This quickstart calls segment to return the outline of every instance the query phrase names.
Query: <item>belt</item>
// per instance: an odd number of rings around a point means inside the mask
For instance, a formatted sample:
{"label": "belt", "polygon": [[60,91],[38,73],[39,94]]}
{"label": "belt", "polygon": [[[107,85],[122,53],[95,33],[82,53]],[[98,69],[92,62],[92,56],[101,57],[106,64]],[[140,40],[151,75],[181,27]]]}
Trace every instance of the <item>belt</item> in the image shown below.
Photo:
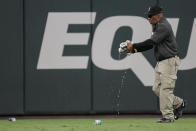
{"label": "belt", "polygon": [[158,60],[159,62],[164,60],[169,59],[175,57],[176,57],[176,55],[174,56],[165,57],[163,58]]}

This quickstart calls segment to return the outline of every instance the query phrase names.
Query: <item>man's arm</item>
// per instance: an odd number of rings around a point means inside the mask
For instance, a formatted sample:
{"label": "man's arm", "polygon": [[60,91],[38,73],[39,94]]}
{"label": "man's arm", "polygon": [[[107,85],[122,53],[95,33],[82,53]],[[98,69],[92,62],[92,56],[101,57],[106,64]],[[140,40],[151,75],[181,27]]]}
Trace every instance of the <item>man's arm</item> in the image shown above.
{"label": "man's arm", "polygon": [[154,44],[156,43],[150,39],[148,39],[143,42],[137,43],[135,43],[132,45],[132,49],[130,50],[132,54],[133,53],[141,52],[152,49]]}
{"label": "man's arm", "polygon": [[[121,43],[122,45],[120,46],[123,46],[119,48],[119,53],[133,53],[142,52],[153,48],[153,45],[156,43],[154,42],[150,39],[145,40],[144,42],[136,43],[132,44],[132,42],[128,40],[125,42]],[[124,48],[126,49],[121,49]]]}
{"label": "man's arm", "polygon": [[167,37],[169,36],[169,31],[166,25],[165,25],[161,23],[162,24],[158,24],[157,30],[154,32],[150,39],[147,39],[146,41],[139,43],[133,44],[133,49],[131,50],[133,54],[134,53],[137,51],[138,52],[142,52],[153,48],[153,44],[154,45],[161,42],[162,41]]}
{"label": "man's arm", "polygon": [[127,47],[128,47],[126,51],[125,51],[121,53],[125,53],[132,52],[130,53],[142,52],[153,48],[153,44],[154,45],[161,42],[162,41],[167,37],[169,36],[169,31],[167,27],[165,27],[167,26],[163,24],[159,24],[158,27],[158,28],[153,34],[150,39],[145,40],[144,42],[136,43],[133,44],[130,42],[127,43]]}

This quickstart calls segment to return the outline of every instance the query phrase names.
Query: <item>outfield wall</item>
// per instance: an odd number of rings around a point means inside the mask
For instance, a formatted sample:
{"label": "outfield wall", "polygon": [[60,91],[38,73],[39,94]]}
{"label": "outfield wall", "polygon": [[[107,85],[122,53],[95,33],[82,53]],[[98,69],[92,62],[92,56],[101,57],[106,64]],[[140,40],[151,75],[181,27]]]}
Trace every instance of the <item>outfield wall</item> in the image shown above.
{"label": "outfield wall", "polygon": [[[156,64],[152,50],[130,56],[119,56],[118,51],[119,43],[128,39],[137,42],[142,41],[150,37],[151,33],[151,27],[144,14],[148,9],[149,5],[153,4],[154,0],[65,0],[19,0],[15,1],[7,0],[1,0],[0,4],[1,8],[1,45],[0,51],[1,55],[0,74],[0,115],[15,114],[85,114],[108,113],[116,113],[118,110],[122,113],[159,113],[158,99],[153,93],[151,89],[153,84],[153,69]],[[196,62],[195,58],[196,40],[196,27],[195,14],[196,10],[195,6],[196,2],[192,0],[188,3],[184,0],[179,1],[177,0],[162,0],[161,4],[164,9],[164,14],[170,22],[175,33],[179,47],[181,62],[177,80],[175,94],[187,100],[189,104],[185,113],[196,113],[196,99],[194,82],[196,77]]]}

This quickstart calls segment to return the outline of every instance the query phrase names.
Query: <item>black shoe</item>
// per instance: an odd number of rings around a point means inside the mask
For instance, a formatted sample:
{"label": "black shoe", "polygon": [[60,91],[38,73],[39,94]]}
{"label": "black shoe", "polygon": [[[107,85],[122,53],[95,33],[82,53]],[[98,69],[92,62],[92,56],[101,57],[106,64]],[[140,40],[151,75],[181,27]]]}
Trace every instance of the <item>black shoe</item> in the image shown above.
{"label": "black shoe", "polygon": [[175,120],[163,118],[159,120],[158,119],[157,123],[173,123],[174,121]]}
{"label": "black shoe", "polygon": [[181,117],[182,117],[183,111],[187,104],[188,103],[184,100],[181,105],[181,106],[176,109],[174,109],[174,119],[177,120]]}

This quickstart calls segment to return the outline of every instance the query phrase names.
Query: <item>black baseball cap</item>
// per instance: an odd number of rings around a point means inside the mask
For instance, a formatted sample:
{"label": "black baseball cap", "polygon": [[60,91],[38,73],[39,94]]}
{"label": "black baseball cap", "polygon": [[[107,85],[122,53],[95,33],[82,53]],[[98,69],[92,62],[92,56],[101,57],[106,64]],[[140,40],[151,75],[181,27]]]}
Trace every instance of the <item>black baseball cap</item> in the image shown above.
{"label": "black baseball cap", "polygon": [[153,5],[155,6],[150,6],[148,10],[149,11],[144,14],[146,14],[148,18],[152,18],[151,17],[160,13],[162,13],[162,8],[158,5]]}

